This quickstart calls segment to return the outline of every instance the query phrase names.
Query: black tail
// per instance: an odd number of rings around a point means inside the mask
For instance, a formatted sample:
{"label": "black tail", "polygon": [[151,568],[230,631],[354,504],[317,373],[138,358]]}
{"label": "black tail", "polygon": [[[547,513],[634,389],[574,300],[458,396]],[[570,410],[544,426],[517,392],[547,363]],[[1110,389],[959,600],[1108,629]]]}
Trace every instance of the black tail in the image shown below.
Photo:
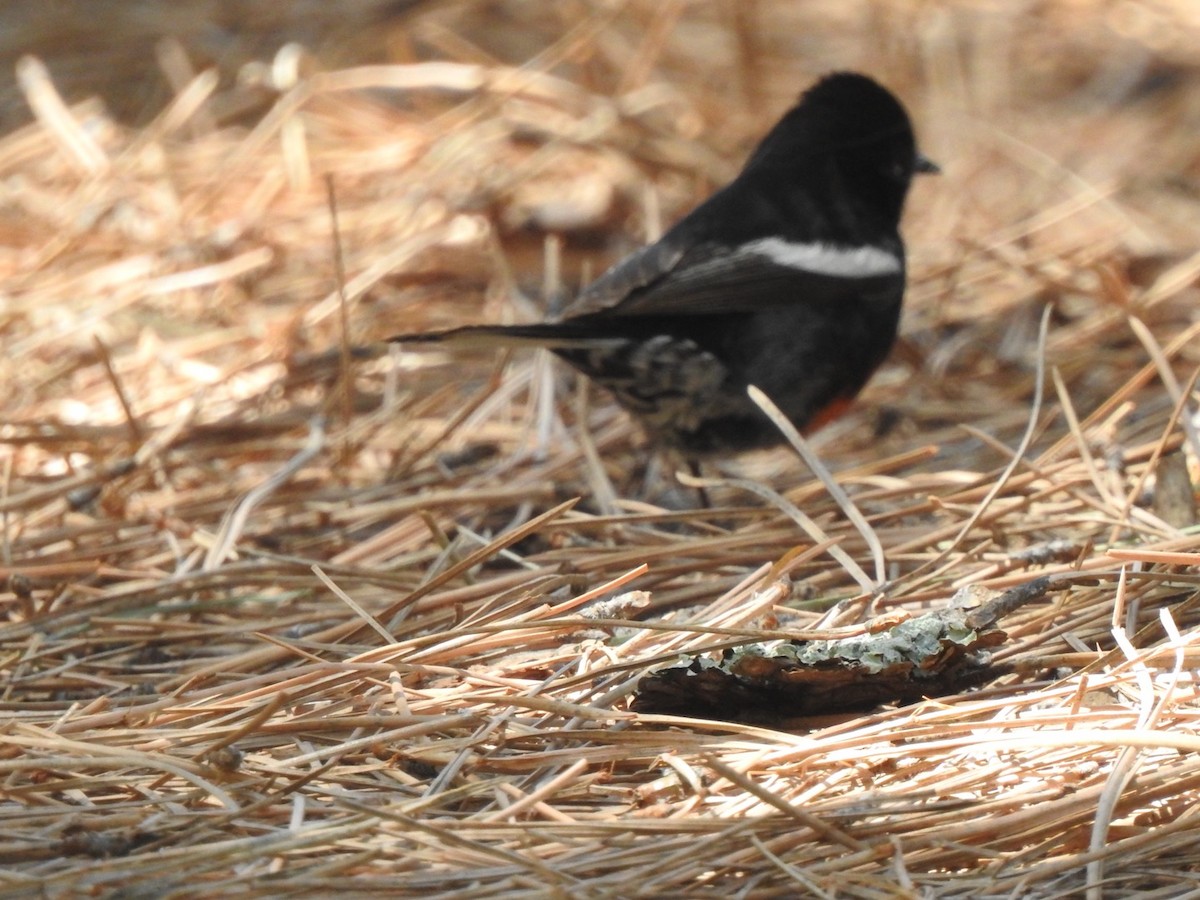
{"label": "black tail", "polygon": [[464,348],[520,347],[575,348],[585,345],[594,345],[614,336],[597,335],[594,329],[569,321],[558,322],[504,325],[475,325],[437,331],[395,335],[386,340],[390,343],[441,343]]}

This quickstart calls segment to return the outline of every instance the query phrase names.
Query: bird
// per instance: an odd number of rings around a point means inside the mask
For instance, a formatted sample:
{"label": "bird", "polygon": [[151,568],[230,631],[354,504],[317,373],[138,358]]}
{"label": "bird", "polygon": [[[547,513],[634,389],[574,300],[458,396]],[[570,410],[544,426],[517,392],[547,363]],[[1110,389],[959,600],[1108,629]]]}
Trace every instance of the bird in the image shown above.
{"label": "bird", "polygon": [[898,98],[868,75],[837,71],[822,78],[804,92],[750,154],[739,174],[650,244],[619,261],[579,293],[555,318],[535,324],[475,325],[391,336],[391,343],[434,343],[455,347],[537,346],[546,348],[607,391],[642,425],[652,447],[681,454],[690,463],[774,446],[785,440],[777,427],[747,395],[750,384],[764,392],[802,433],[811,433],[843,412],[883,361],[896,339],[906,278],[905,249],[898,227],[913,175],[940,171],[918,148],[909,116]]}

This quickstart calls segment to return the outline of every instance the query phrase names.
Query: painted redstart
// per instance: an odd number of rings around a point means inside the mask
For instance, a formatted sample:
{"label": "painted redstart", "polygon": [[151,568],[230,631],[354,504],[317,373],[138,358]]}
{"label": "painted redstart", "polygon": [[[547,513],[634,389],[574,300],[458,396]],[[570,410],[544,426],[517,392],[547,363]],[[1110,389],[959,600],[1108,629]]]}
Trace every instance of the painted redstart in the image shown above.
{"label": "painted redstart", "polygon": [[770,446],[783,440],[777,429],[747,395],[747,385],[758,385],[801,431],[811,432],[840,413],[859,392],[894,344],[905,283],[905,253],[897,227],[913,174],[939,170],[918,151],[907,113],[891,92],[860,73],[834,73],[812,86],[769,132],[734,179],[651,244],[620,261],[589,286],[554,321],[523,325],[480,325],[392,337],[393,342],[433,342],[462,346],[544,346],[606,389],[641,422],[652,442],[693,459]]}

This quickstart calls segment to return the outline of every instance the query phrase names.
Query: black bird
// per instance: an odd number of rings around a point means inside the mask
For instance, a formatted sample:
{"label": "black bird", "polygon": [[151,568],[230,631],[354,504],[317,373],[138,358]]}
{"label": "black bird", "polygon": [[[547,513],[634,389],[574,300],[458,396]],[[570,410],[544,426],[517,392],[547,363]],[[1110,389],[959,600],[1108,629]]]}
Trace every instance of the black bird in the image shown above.
{"label": "black bird", "polygon": [[624,258],[589,286],[552,322],[521,325],[479,325],[389,338],[396,342],[434,342],[463,346],[538,345],[547,348],[606,389],[641,422],[652,442],[692,459],[765,447],[782,442],[778,430],[746,395],[751,383],[765,392],[800,430],[811,432],[840,413],[864,385],[894,344],[905,283],[905,256],[898,226],[912,175],[939,170],[918,152],[909,118],[891,92],[860,73],[834,73],[816,83],[764,138],[735,180],[705,201],[654,243]]}

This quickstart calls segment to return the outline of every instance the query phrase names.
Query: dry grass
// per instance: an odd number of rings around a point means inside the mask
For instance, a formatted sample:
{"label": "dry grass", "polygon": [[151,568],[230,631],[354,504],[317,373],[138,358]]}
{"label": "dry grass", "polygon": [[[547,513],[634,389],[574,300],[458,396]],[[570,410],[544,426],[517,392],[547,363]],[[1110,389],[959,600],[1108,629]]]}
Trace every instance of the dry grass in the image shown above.
{"label": "dry grass", "polygon": [[[359,891],[431,897],[920,896],[1178,896],[1200,883],[1197,663],[1200,605],[1200,536],[1195,525],[1197,321],[1196,72],[1188,66],[1198,27],[1188,3],[1046,4],[1018,13],[976,2],[920,8],[890,0],[819,14],[802,4],[577,3],[548,25],[533,65],[506,66],[525,5],[501,6],[490,24],[469,4],[435,6],[419,24],[438,64],[260,70],[272,107],[247,128],[221,118],[231,88],[199,75],[145,128],[118,124],[95,102],[65,105],[34,63],[20,71],[39,121],[0,139],[3,571],[0,882],[6,895],[274,896]],[[916,188],[906,228],[914,264],[902,345],[853,413],[817,443],[882,543],[889,581],[869,605],[853,575],[787,515],[734,482],[713,490],[717,509],[684,511],[631,425],[602,395],[573,392],[548,360],[397,352],[346,367],[324,350],[412,328],[537,314],[543,227],[565,229],[568,283],[704,196],[795,91],[820,70],[867,67],[903,94],[945,176]],[[688,653],[774,633],[857,625],[870,613],[936,609],[963,584],[1005,589],[1056,572],[1062,588],[1004,620],[1011,676],[975,692],[874,713],[767,728],[628,713],[639,677]],[[863,571],[874,571],[869,547],[791,452],[781,451],[731,463],[728,473],[769,485],[800,507]],[[337,289],[324,176],[335,184],[346,277],[344,306]],[[1038,365],[1045,371],[1044,403],[1033,417]],[[1037,321],[1052,309],[1043,353]]]}

